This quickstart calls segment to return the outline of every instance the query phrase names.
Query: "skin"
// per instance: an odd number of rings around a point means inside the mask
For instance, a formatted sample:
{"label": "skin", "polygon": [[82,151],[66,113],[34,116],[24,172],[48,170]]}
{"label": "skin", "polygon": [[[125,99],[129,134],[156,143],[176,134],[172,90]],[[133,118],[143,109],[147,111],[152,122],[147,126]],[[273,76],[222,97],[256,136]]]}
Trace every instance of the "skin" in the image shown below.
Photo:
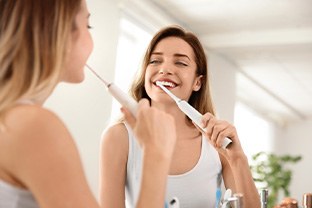
{"label": "skin", "polygon": [[84,68],[88,58],[93,50],[93,41],[91,35],[89,31],[90,27],[89,20],[90,14],[87,8],[86,2],[85,0],[81,3],[83,4],[82,9],[79,13],[76,18],[76,22],[78,27],[78,29],[73,32],[70,42],[68,51],[68,55],[66,61],[66,69],[63,74],[62,81],[72,83],[81,83],[84,79]]}
{"label": "skin", "polygon": [[[33,105],[18,105],[12,106],[6,115],[5,120],[7,127],[7,131],[0,133],[0,150],[1,154],[0,165],[0,178],[14,186],[30,190],[33,194],[41,207],[99,207],[89,188],[85,177],[77,148],[72,137],[63,123],[55,114],[42,107],[42,103],[36,103]],[[92,50],[92,40],[88,28],[88,21],[89,13],[86,6],[86,2],[83,1],[81,8],[76,17],[77,29],[73,34],[69,49],[68,60],[63,74],[62,81],[69,82],[80,82],[84,79],[83,67]],[[78,64],[71,64],[72,60],[76,60]],[[84,49],[81,45],[87,46]]]}
{"label": "skin", "polygon": [[133,130],[134,134],[138,137],[138,141],[143,151],[143,170],[140,193],[140,196],[137,203],[137,207],[146,207],[155,208],[162,207],[164,203],[167,176],[176,140],[176,129],[173,117],[164,112],[158,110],[157,108],[151,107],[149,101],[144,99],[139,102],[139,111],[136,120],[126,109],[122,109],[126,120]]}
{"label": "skin", "polygon": [[[0,131],[0,179],[13,186],[31,191],[41,208],[71,208],[100,207],[88,186],[78,151],[73,138],[61,120],[52,112],[42,107],[42,102],[31,105],[17,104],[12,106],[5,114],[6,131]],[[145,149],[143,174],[145,179],[142,185],[142,193],[137,207],[147,207],[152,202],[153,207],[159,207],[163,205],[166,177],[176,137],[173,118],[168,114],[161,112],[160,118],[164,126],[164,131],[156,133],[155,127],[158,122],[158,111],[143,100],[139,106],[137,120],[132,116],[127,109],[123,109],[126,118],[134,129],[139,141]],[[88,19],[90,15],[84,0],[80,11],[76,16],[77,30],[73,32],[69,45],[66,64],[62,78],[63,82],[78,83],[84,79],[83,69],[92,50],[93,45],[89,29]],[[157,137],[166,138],[165,152],[160,147],[164,145],[157,141]],[[155,142],[145,140],[146,136],[150,137],[153,134]],[[141,131],[142,125],[147,131]],[[157,196],[150,194],[155,192]],[[155,183],[153,177],[157,178]],[[155,163],[158,159],[159,163]]]}
{"label": "skin", "polygon": [[[235,127],[226,121],[219,120],[209,113],[203,115],[202,126],[207,129],[207,133],[201,132],[195,125],[191,125],[187,122],[186,117],[177,106],[175,102],[162,90],[154,84],[157,81],[165,81],[173,83],[173,86],[167,88],[175,95],[185,100],[188,100],[192,92],[200,89],[201,85],[201,76],[196,76],[196,66],[194,52],[188,43],[181,39],[176,37],[167,37],[159,42],[156,46],[150,58],[150,62],[146,69],[145,76],[145,89],[148,95],[151,99],[151,105],[156,108],[173,116],[177,131],[177,139],[173,154],[172,162],[168,173],[171,175],[179,175],[191,170],[197,163],[200,156],[201,148],[201,134],[204,133],[210,143],[216,148],[219,153],[222,165],[224,182],[226,187],[231,189],[237,193],[239,192],[244,194],[244,203],[246,207],[260,207],[260,200],[250,172],[248,162],[240,144],[238,136]],[[129,144],[127,131],[121,123],[111,127],[103,137],[103,150],[121,145],[123,147],[117,152],[108,152],[102,151],[102,176],[101,187],[111,187],[113,192],[103,191],[100,198],[103,205],[110,207],[125,207],[125,195],[124,191],[126,174],[126,167]],[[220,149],[223,139],[226,137],[232,138],[233,144],[226,150]],[[118,181],[118,183],[113,185],[113,181]],[[109,164],[110,168],[104,169]]]}

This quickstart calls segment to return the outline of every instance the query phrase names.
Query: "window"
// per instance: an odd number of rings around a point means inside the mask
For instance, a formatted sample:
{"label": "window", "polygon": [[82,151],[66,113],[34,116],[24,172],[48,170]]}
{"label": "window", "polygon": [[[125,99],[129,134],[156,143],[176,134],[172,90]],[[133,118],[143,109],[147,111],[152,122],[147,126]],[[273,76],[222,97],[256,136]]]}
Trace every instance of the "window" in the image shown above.
{"label": "window", "polygon": [[247,106],[240,102],[237,102],[235,108],[234,117],[234,121],[240,140],[242,146],[246,155],[247,155],[249,161],[251,161],[251,157],[252,155],[261,151],[271,151],[272,149],[273,131],[273,127],[271,123],[262,118],[255,112]]}
{"label": "window", "polygon": [[[143,56],[148,45],[152,35],[148,33],[127,19],[123,18],[120,23],[121,31],[118,43],[117,54],[116,68],[115,77],[114,83],[119,87],[125,92],[127,93],[129,89],[134,76],[138,69],[140,69],[142,60],[143,60]],[[112,111],[111,116],[112,120],[120,115],[120,104],[115,100],[113,100]]]}

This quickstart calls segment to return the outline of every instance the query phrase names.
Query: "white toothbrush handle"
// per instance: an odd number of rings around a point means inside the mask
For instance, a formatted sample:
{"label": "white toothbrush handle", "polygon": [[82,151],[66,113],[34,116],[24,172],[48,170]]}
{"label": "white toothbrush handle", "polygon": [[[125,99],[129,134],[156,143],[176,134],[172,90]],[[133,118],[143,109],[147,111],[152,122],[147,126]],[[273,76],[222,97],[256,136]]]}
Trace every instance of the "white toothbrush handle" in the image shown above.
{"label": "white toothbrush handle", "polygon": [[108,90],[113,97],[123,106],[129,109],[131,113],[135,116],[136,116],[138,105],[138,103],[131,97],[127,94],[122,91],[118,86],[113,83],[112,83],[108,86]]}
{"label": "white toothbrush handle", "polygon": [[[183,100],[177,102],[177,104],[181,111],[182,111],[200,128],[201,128],[202,131],[206,132],[206,129],[202,128],[201,123],[202,117],[203,115],[194,108],[187,102]],[[225,137],[222,144],[222,147],[225,148],[232,142],[228,137]]]}

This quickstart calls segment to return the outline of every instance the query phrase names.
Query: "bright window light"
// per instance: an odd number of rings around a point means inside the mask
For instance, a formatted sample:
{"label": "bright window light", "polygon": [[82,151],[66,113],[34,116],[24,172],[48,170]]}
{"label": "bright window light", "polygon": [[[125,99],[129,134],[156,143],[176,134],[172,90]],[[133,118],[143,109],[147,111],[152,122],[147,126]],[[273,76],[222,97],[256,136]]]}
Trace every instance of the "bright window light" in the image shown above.
{"label": "bright window light", "polygon": [[[144,53],[148,45],[152,35],[148,33],[141,28],[136,25],[128,20],[122,17],[120,25],[120,31],[121,29],[117,50],[116,67],[115,78],[114,83],[121,88],[124,92],[128,92],[132,81],[137,70],[140,69],[143,58]],[[112,120],[116,119],[120,114],[120,105],[117,101],[113,100],[111,116]]]}
{"label": "bright window light", "polygon": [[234,117],[234,121],[240,140],[240,141],[245,153],[251,162],[251,156],[261,151],[271,152],[272,148],[273,132],[273,127],[271,123],[262,118],[255,112],[247,106],[237,101],[235,108]]}

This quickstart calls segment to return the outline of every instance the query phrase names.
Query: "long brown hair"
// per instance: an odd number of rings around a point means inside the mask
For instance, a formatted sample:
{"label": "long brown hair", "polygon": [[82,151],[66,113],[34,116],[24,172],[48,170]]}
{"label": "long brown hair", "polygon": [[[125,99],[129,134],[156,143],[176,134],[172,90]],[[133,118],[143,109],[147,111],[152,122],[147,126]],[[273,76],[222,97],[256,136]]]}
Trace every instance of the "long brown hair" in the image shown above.
{"label": "long brown hair", "polygon": [[75,27],[75,18],[81,7],[81,0],[0,0],[0,98],[0,116],[11,106],[19,100],[24,99],[29,99],[36,100],[49,95],[59,81],[63,68],[69,44],[70,36]]}
{"label": "long brown hair", "polygon": [[189,44],[192,48],[194,52],[195,56],[195,60],[197,67],[196,72],[197,76],[202,76],[202,83],[201,87],[199,91],[193,91],[190,98],[188,102],[202,114],[208,112],[212,113],[214,116],[215,112],[209,86],[209,78],[208,74],[207,59],[204,50],[199,40],[193,33],[185,31],[184,29],[178,26],[169,26],[159,31],[152,39],[148,47],[143,60],[142,67],[132,85],[130,90],[131,96],[138,101],[143,98],[151,99],[148,96],[144,87],[144,80],[146,69],[149,63],[151,55],[154,49],[159,42],[163,39],[169,37],[177,37],[183,40]]}

